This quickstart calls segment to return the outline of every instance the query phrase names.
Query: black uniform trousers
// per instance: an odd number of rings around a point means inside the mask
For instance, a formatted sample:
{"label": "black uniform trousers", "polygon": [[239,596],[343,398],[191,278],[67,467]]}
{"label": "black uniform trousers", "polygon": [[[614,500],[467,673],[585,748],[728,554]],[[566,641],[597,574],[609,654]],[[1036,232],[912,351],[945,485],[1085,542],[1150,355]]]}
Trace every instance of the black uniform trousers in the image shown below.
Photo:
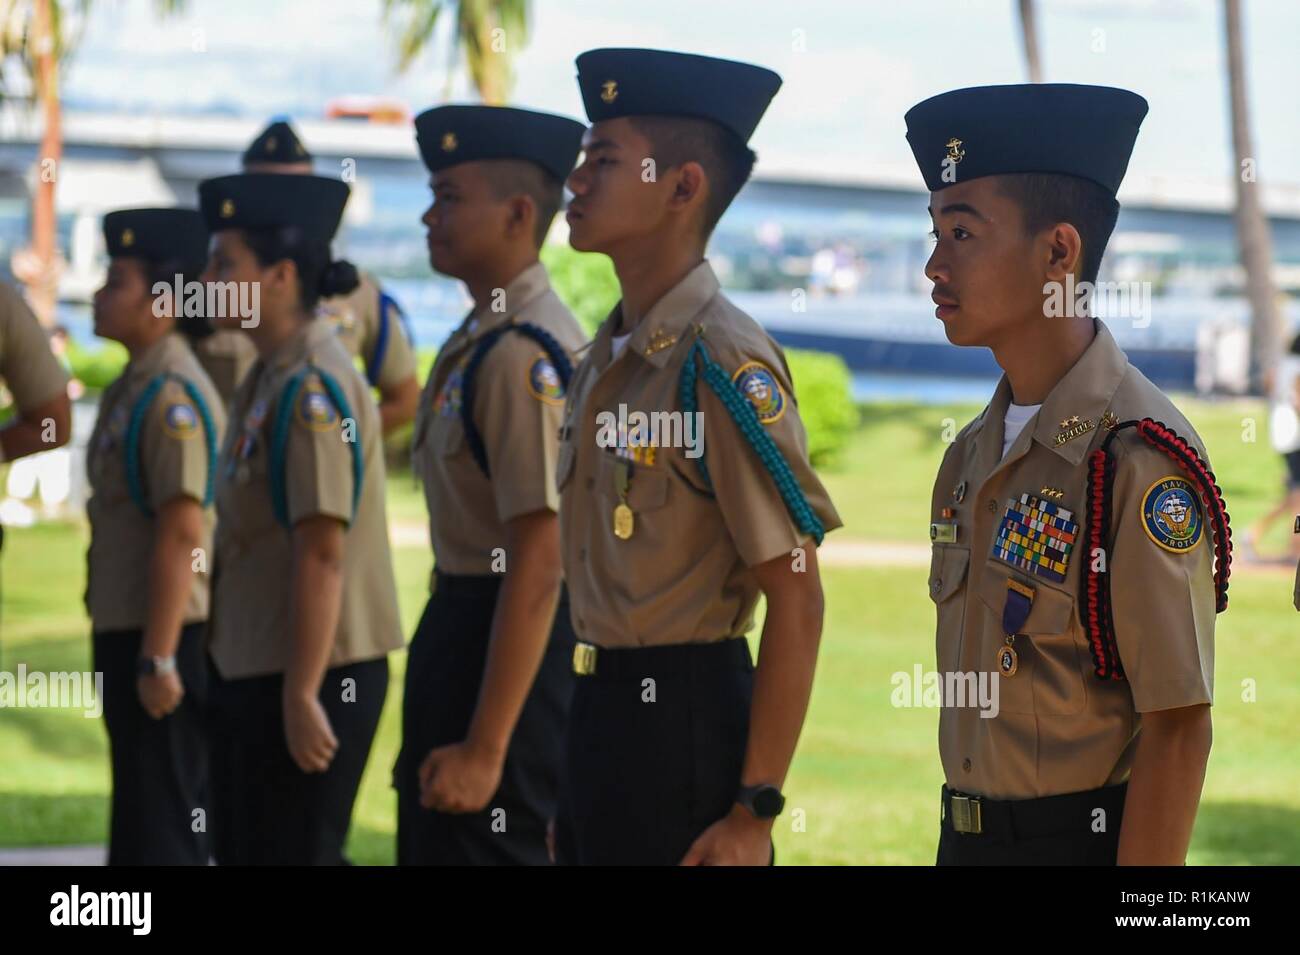
{"label": "black uniform trousers", "polygon": [[564,864],[627,865],[677,865],[703,830],[729,814],[739,792],[748,735],[754,669],[746,638],[735,637],[712,643],[597,651],[594,674],[578,677],[566,741],[566,766],[557,831],[557,860]]}
{"label": "black uniform trousers", "polygon": [[93,632],[93,670],[103,674],[102,708],[111,756],[112,786],[108,865],[207,865],[209,857],[208,755],[205,728],[208,682],[204,641],[206,625],[200,622],[183,626],[176,654],[177,670],[186,693],[173,713],[155,721],[142,707],[137,692],[137,664],[143,638],[142,629]]}
{"label": "black uniform trousers", "polygon": [[566,591],[562,590],[544,656],[509,743],[499,788],[483,811],[461,814],[444,813],[420,807],[419,768],[431,748],[463,741],[468,733],[485,671],[493,615],[503,577],[499,575],[469,576],[437,573],[433,591],[409,647],[404,691],[402,745],[392,778],[398,795],[398,865],[547,865],[546,829],[555,816],[563,738],[573,687],[572,658],[575,641]]}
{"label": "black uniform trousers", "polygon": [[282,708],[283,674],[226,680],[213,668],[212,712],[213,836],[217,862],[222,865],[347,865],[344,848],[354,803],[382,711],[389,678],[387,656],[327,669],[318,695],[338,742],[337,752],[324,773],[304,773],[292,759],[286,742]]}
{"label": "black uniform trousers", "polygon": [[[953,791],[944,785],[942,792],[943,812],[936,865],[1036,865],[1115,866],[1127,783],[1093,790],[1024,800],[980,800],[981,833],[956,832],[950,802]],[[1097,820],[1103,818],[1105,825],[1104,831],[1096,831]],[[1104,817],[1097,815],[1097,809],[1104,810]]]}

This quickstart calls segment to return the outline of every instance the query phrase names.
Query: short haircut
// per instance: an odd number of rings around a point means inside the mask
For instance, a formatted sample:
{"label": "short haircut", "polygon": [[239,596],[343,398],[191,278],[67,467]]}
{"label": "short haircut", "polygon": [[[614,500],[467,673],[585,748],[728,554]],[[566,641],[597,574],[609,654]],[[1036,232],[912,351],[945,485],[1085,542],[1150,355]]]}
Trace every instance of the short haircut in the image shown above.
{"label": "short haircut", "polygon": [[1082,240],[1081,262],[1079,281],[1092,283],[1096,281],[1104,252],[1117,220],[1120,205],[1107,189],[1096,183],[1079,177],[1061,174],[1018,173],[997,176],[999,191],[1021,207],[1026,232],[1031,235],[1058,223],[1067,222],[1075,227]]}
{"label": "short haircut", "polygon": [[494,199],[503,200],[520,195],[526,195],[532,199],[537,211],[535,224],[534,243],[539,250],[544,243],[551,224],[563,202],[563,183],[539,165],[531,161],[522,159],[494,159],[483,161],[483,169]]}
{"label": "short haircut", "polygon": [[692,117],[656,116],[629,116],[631,122],[650,142],[653,157],[657,166],[670,168],[692,161],[698,162],[703,168],[709,184],[709,195],[703,211],[703,235],[707,240],[724,213],[751,175],[757,155],[736,135],[713,121]]}

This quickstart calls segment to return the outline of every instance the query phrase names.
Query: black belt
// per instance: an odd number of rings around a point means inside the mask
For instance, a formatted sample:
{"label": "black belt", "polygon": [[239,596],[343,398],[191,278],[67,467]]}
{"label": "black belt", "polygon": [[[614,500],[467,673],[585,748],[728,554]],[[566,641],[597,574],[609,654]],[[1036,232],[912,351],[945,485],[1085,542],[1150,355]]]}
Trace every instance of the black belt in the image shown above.
{"label": "black belt", "polygon": [[653,675],[671,677],[700,673],[739,670],[752,670],[753,666],[747,639],[741,635],[712,642],[629,648],[607,649],[579,641],[574,648],[574,672],[581,676],[608,679],[642,678]]}
{"label": "black belt", "polygon": [[434,576],[434,592],[450,596],[487,598],[495,596],[504,578],[504,574],[474,575],[458,575],[441,572],[435,569]]}
{"label": "black belt", "polygon": [[1090,831],[1094,811],[1099,808],[1106,810],[1107,826],[1117,825],[1123,809],[1127,783],[1086,791],[1020,800],[995,800],[954,791],[945,785],[942,790],[942,825],[962,835],[984,835],[1010,839],[1020,839],[1054,835],[1072,831],[1082,833]]}

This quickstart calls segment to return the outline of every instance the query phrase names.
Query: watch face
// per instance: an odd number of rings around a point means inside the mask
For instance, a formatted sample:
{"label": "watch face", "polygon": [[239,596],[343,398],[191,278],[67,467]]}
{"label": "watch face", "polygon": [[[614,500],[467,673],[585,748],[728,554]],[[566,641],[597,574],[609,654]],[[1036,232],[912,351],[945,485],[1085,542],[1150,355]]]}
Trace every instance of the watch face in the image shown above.
{"label": "watch face", "polygon": [[779,790],[771,786],[764,786],[755,793],[752,801],[756,816],[760,818],[774,818],[780,813],[784,805],[784,799]]}

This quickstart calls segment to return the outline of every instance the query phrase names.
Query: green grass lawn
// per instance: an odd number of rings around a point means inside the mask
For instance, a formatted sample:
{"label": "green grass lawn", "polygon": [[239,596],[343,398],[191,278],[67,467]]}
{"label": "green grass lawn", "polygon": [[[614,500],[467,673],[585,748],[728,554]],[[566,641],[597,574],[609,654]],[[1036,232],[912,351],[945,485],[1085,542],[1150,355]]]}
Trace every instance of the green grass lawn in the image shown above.
{"label": "green grass lawn", "polygon": [[[930,863],[934,855],[940,770],[936,748],[937,710],[892,708],[890,674],[933,665],[933,612],[925,587],[926,568],[826,568],[827,620],[812,708],[787,788],[789,811],[775,831],[780,863]],[[1231,610],[1218,621],[1214,749],[1189,862],[1300,864],[1300,756],[1295,728],[1300,718],[1300,618],[1291,607],[1291,578],[1280,572],[1239,571],[1233,576]],[[102,724],[72,711],[0,710],[0,846],[102,842],[106,834],[108,773]],[[879,406],[868,410],[853,442],[824,475],[847,526],[836,537],[923,542],[928,524],[928,498],[946,417],[963,425],[979,408]],[[21,662],[34,670],[82,670],[90,666],[87,624],[81,610],[85,529],[66,523],[8,532],[3,562],[3,669],[12,670]],[[1263,420],[1262,405],[1185,402],[1183,406],[1206,440],[1238,528],[1268,508],[1280,486],[1282,468],[1261,431],[1256,442],[1243,440],[1243,419]],[[395,802],[387,781],[398,743],[402,652],[392,655],[392,687],[354,817],[349,850],[358,863],[392,863]],[[394,549],[403,623],[409,635],[422,608],[431,558],[425,548]],[[408,473],[390,477],[390,517],[423,524],[423,503]],[[1265,543],[1279,551],[1286,540],[1280,527]],[[1253,681],[1256,702],[1243,700],[1245,681]]]}

